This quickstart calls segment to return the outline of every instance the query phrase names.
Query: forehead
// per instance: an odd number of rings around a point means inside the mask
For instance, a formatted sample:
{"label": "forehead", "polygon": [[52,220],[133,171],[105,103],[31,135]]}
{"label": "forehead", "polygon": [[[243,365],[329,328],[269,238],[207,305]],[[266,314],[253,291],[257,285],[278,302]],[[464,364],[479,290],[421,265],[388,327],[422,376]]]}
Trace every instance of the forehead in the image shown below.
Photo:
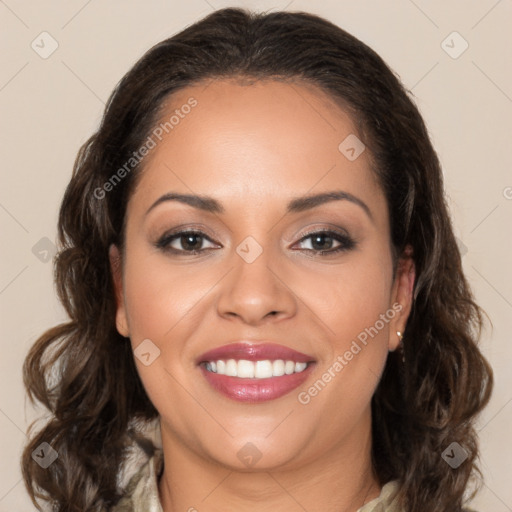
{"label": "forehead", "polygon": [[[249,82],[230,79],[212,81],[185,88],[170,96],[163,105],[161,116],[155,127],[162,133],[145,164],[134,196],[146,202],[170,189],[178,189],[183,192],[214,194],[222,200],[246,202],[250,200],[261,201],[262,196],[287,197],[341,187],[354,194],[372,196],[380,192],[370,165],[369,152],[363,151],[357,159],[347,158],[344,141],[358,144],[359,138],[354,121],[334,100],[319,88],[305,83],[270,80]],[[364,146],[361,142],[357,152]]]}

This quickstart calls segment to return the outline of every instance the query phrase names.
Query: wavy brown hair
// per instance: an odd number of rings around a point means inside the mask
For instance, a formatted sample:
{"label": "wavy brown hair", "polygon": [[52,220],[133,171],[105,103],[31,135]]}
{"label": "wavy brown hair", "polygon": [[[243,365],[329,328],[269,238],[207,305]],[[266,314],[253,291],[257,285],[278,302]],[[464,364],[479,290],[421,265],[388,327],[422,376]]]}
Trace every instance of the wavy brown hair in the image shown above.
{"label": "wavy brown hair", "polygon": [[[70,320],[45,332],[30,350],[24,365],[24,381],[31,399],[45,405],[51,417],[31,439],[23,452],[22,465],[25,482],[34,503],[46,500],[56,512],[109,510],[123,495],[115,479],[134,437],[132,419],[149,420],[158,416],[138,377],[131,347],[115,328],[116,303],[108,254],[110,244],[123,245],[126,205],[144,163],[137,165],[106,194],[104,184],[141,147],[160,117],[164,105],[174,92],[202,81],[235,77],[254,80],[275,79],[316,85],[344,108],[353,118],[372,158],[372,167],[387,199],[395,263],[408,245],[412,246],[417,275],[413,304],[404,335],[405,364],[398,353],[390,353],[383,375],[372,400],[373,424],[373,466],[382,485],[393,479],[399,480],[401,503],[405,512],[460,512],[469,483],[481,475],[477,467],[478,449],[474,420],[489,400],[493,381],[491,369],[477,347],[484,318],[466,281],[444,194],[441,168],[419,111],[397,77],[373,50],[334,24],[312,14],[283,12],[256,14],[238,9],[221,9],[150,49],[119,82],[109,99],[98,131],[81,147],[61,205],[58,224],[59,250],[54,266],[57,291]],[[58,453],[58,458],[45,470],[32,460],[31,453],[43,442],[48,442]],[[440,455],[453,442],[459,442],[469,457],[455,470]]]}

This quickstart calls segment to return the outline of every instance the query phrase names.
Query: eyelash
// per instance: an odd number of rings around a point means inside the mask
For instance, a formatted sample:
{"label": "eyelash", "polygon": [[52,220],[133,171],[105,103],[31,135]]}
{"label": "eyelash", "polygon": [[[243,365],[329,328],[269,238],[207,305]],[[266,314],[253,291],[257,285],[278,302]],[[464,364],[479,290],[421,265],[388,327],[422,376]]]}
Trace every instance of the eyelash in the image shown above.
{"label": "eyelash", "polygon": [[[331,255],[351,250],[356,247],[356,241],[345,233],[329,230],[315,230],[305,234],[297,243],[302,242],[316,235],[320,235],[325,236],[341,243],[337,248],[324,251],[312,249],[305,249],[306,251],[313,252],[322,256]],[[163,235],[154,245],[159,249],[176,254],[182,254],[197,255],[212,248],[188,251],[186,250],[181,250],[169,247],[171,242],[185,235],[194,235],[214,243],[206,234],[198,230],[186,230]]]}

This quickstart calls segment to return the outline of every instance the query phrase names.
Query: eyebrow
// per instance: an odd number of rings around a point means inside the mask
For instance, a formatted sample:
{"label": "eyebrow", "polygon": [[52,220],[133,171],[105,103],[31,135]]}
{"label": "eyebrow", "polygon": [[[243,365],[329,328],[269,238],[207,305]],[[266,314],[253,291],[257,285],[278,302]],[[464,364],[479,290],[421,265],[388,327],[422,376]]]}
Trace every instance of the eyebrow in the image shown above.
{"label": "eyebrow", "polygon": [[[371,220],[373,220],[372,212],[366,203],[352,194],[341,190],[333,191],[293,198],[287,205],[286,209],[287,213],[296,213],[311,209],[326,203],[334,201],[345,200],[357,205],[362,208]],[[177,193],[166,193],[159,198],[150,206],[145,215],[146,215],[157,206],[162,203],[169,201],[177,201],[195,208],[212,213],[223,213],[226,211],[219,201],[209,196]]]}

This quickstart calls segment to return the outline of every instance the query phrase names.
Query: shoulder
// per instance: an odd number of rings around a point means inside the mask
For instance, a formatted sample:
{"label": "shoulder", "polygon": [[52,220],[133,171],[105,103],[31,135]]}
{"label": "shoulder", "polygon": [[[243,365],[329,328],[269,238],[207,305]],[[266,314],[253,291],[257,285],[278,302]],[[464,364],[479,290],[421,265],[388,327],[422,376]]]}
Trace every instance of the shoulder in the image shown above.
{"label": "shoulder", "polygon": [[[399,483],[396,479],[388,482],[382,487],[380,495],[376,498],[362,507],[356,512],[403,512],[403,508],[399,507],[398,499]],[[461,512],[477,512],[476,510],[468,508],[463,508]]]}
{"label": "shoulder", "polygon": [[163,469],[163,454],[161,449],[157,449],[152,457],[151,456],[130,479],[128,484],[124,490],[123,496],[119,502],[109,511],[111,512],[162,512],[159,496],[158,487],[158,479]]}
{"label": "shoulder", "polygon": [[390,481],[382,487],[380,495],[362,507],[356,512],[402,512],[398,507],[397,496],[399,488],[398,481]]}

